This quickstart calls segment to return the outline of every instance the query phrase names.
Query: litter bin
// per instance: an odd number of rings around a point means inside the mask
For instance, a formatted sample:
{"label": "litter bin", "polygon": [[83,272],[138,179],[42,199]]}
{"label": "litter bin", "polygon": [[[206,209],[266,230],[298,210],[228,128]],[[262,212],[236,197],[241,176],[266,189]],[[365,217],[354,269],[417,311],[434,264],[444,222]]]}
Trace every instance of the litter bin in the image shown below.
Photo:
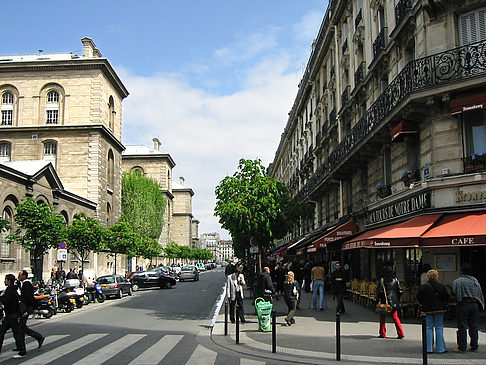
{"label": "litter bin", "polygon": [[264,331],[266,332],[271,331],[271,316],[273,305],[271,302],[267,302],[262,297],[257,297],[254,302],[257,313],[259,328],[260,331]]}

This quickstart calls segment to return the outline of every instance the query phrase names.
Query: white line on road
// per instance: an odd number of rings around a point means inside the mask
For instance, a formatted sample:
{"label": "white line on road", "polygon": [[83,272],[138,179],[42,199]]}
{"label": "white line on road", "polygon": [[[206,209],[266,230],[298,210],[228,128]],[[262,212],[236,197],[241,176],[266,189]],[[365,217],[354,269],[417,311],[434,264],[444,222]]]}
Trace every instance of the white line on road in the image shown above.
{"label": "white line on road", "polygon": [[[128,347],[132,345],[146,336],[146,334],[129,334],[107,345],[85,357],[72,365],[86,365],[101,364],[124,350]],[[77,343],[73,343],[74,346]]]}
{"label": "white line on road", "polygon": [[186,363],[186,365],[202,365],[200,364],[208,365],[212,364],[216,361],[217,353],[213,351],[208,349],[202,345],[198,345],[193,353],[189,359]]}
{"label": "white line on road", "polygon": [[139,356],[130,363],[130,365],[140,365],[138,364],[151,365],[158,364],[177,344],[183,337],[183,335],[166,335],[156,343],[146,350]]}
{"label": "white line on road", "polygon": [[216,308],[213,316],[211,325],[212,325],[213,328],[219,314],[220,310],[223,303],[225,299],[226,295],[226,283],[225,283],[222,288],[222,292],[216,304]]}
{"label": "white line on road", "polygon": [[242,358],[240,360],[240,365],[265,365],[266,363],[267,362],[254,360],[250,359]]}
{"label": "white line on road", "polygon": [[[68,337],[68,335],[54,335],[52,336],[47,336],[44,345],[54,342],[65,337]],[[28,355],[38,347],[38,342],[36,341],[32,341],[28,343],[26,345]],[[8,351],[4,351],[0,357],[0,362],[2,362],[16,354],[16,353],[9,350]]]}

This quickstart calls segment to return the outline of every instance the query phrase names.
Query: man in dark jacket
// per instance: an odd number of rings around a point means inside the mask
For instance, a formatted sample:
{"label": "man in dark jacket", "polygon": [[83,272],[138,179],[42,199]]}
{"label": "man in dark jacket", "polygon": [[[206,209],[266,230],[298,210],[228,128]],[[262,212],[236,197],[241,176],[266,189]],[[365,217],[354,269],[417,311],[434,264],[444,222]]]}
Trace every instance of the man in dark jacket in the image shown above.
{"label": "man in dark jacket", "polygon": [[6,290],[0,295],[0,300],[3,306],[3,310],[5,317],[1,323],[0,328],[0,353],[2,347],[5,334],[9,328],[12,330],[19,353],[13,357],[16,358],[23,358],[26,354],[26,350],[24,336],[22,336],[18,320],[20,315],[19,302],[19,298],[15,284],[16,280],[14,274],[7,274],[5,277]]}
{"label": "man in dark jacket", "polygon": [[337,300],[336,313],[345,313],[345,309],[343,301],[343,297],[346,290],[346,279],[344,270],[341,268],[341,264],[336,262],[336,268],[331,275],[330,281],[332,286],[333,294]]}
{"label": "man in dark jacket", "polygon": [[264,300],[273,303],[273,298],[272,298],[276,293],[270,274],[270,270],[269,267],[264,267],[264,270],[262,274],[260,279],[261,281],[261,287],[263,292],[262,294]]}
{"label": "man in dark jacket", "polygon": [[44,337],[39,333],[29,328],[26,323],[28,319],[29,315],[33,313],[34,306],[35,302],[34,295],[34,288],[32,284],[28,279],[28,273],[25,269],[19,272],[18,278],[21,283],[20,305],[21,315],[19,319],[19,323],[22,337],[25,342],[25,336],[26,334],[34,338],[38,341],[38,348],[42,348],[41,347],[44,341]]}
{"label": "man in dark jacket", "polygon": [[70,269],[70,270],[67,275],[66,278],[67,279],[76,279],[78,278],[76,273],[72,270],[74,269]]}

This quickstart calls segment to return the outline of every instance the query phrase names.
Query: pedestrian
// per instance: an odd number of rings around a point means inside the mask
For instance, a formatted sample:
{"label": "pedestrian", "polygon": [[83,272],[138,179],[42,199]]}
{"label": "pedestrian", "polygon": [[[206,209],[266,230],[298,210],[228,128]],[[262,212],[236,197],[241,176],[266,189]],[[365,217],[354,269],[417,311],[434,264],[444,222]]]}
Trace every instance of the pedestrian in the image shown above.
{"label": "pedestrian", "polygon": [[234,264],[232,263],[234,262],[230,262],[226,267],[225,270],[225,274],[228,278],[228,276],[233,274],[234,273],[236,268]]}
{"label": "pedestrian", "polygon": [[299,293],[296,306],[297,309],[300,309],[301,291],[302,291],[303,281],[303,270],[304,260],[299,261],[301,262],[296,262],[293,266],[293,270],[295,278],[299,285]]}
{"label": "pedestrian", "polygon": [[427,283],[428,281],[428,274],[427,276],[428,271],[432,269],[431,265],[427,263],[425,263],[422,268],[422,272],[420,278],[421,285],[423,285]]}
{"label": "pedestrian", "polygon": [[16,349],[20,352],[13,358],[21,358],[26,356],[26,350],[24,336],[22,336],[21,330],[19,324],[20,309],[19,306],[19,298],[15,284],[16,280],[15,276],[12,274],[7,274],[5,277],[5,282],[6,288],[0,295],[0,300],[3,306],[4,317],[0,326],[0,354],[3,343],[5,334],[10,328],[12,330],[16,345]]}
{"label": "pedestrian", "polygon": [[235,272],[228,276],[228,291],[227,295],[230,302],[230,319],[232,323],[235,323],[235,312],[236,306],[238,306],[239,312],[240,322],[245,323],[244,309],[243,304],[243,288],[246,284],[245,282],[244,275],[240,272],[238,268],[235,268]]}
{"label": "pedestrian", "polygon": [[[395,276],[391,267],[387,266],[384,271],[383,275],[377,288],[376,296],[379,303],[387,303],[392,306],[392,310],[391,314],[395,324],[398,339],[403,339],[405,336],[398,314],[398,309],[400,301],[400,298],[403,292],[398,280]],[[379,338],[386,338],[386,332],[385,315],[380,313],[380,319]]]}
{"label": "pedestrian", "polygon": [[467,339],[466,332],[468,329],[470,340],[470,351],[476,352],[478,349],[478,332],[479,310],[485,308],[484,296],[480,285],[478,281],[473,275],[473,271],[472,266],[468,263],[462,264],[462,274],[458,279],[454,280],[452,288],[457,298],[456,314],[457,328],[458,326],[457,337],[457,342],[458,348],[454,349],[453,352],[460,353],[465,353],[467,346]]}
{"label": "pedestrian", "polygon": [[25,342],[25,335],[29,335],[38,341],[38,348],[40,349],[43,343],[45,338],[39,333],[33,330],[27,326],[27,322],[29,315],[33,314],[34,306],[35,302],[34,295],[34,289],[33,285],[28,278],[28,272],[25,270],[21,270],[18,275],[18,278],[20,282],[20,313],[19,324],[21,332],[20,333]]}
{"label": "pedestrian", "polygon": [[308,261],[306,261],[303,267],[304,285],[304,289],[307,293],[310,292],[311,288],[311,276],[312,264]]}
{"label": "pedestrian", "polygon": [[66,276],[66,279],[77,279],[77,275],[76,274],[73,270],[74,269],[70,269],[70,270]]}
{"label": "pedestrian", "polygon": [[274,286],[270,275],[270,271],[269,267],[264,267],[263,273],[261,275],[260,279],[260,283],[262,290],[262,295],[264,300],[267,301],[271,302],[273,305],[273,297],[276,293],[275,287]]}
{"label": "pedestrian", "polygon": [[287,305],[288,309],[288,313],[285,319],[288,326],[291,326],[291,324],[295,324],[295,319],[294,319],[300,287],[299,283],[295,280],[294,276],[294,272],[290,271],[286,274],[286,279],[284,285],[284,299]]}
{"label": "pedestrian", "polygon": [[422,285],[417,294],[417,299],[421,306],[421,310],[426,316],[427,344],[427,353],[433,353],[434,341],[434,327],[435,329],[435,337],[436,353],[443,353],[447,352],[445,341],[443,335],[443,328],[444,314],[447,310],[449,295],[445,286],[438,282],[438,278],[439,274],[437,270],[432,269],[427,272],[428,282]]}
{"label": "pedestrian", "polygon": [[53,266],[51,271],[50,278],[52,284],[56,279],[56,268],[54,267]]}
{"label": "pedestrian", "polygon": [[324,303],[325,301],[324,296],[324,292],[325,270],[323,266],[324,265],[316,264],[311,271],[312,289],[313,293],[312,300],[312,309],[317,309],[317,297],[319,294],[319,308],[321,311],[324,310]]}
{"label": "pedestrian", "polygon": [[277,265],[276,272],[276,281],[277,285],[276,287],[277,295],[281,295],[283,294],[283,290],[285,279],[286,274],[284,266],[281,262]]}
{"label": "pedestrian", "polygon": [[331,275],[330,280],[332,287],[333,294],[337,301],[336,310],[337,313],[345,313],[345,309],[343,301],[344,294],[346,291],[346,274],[342,268],[340,263],[338,261],[336,264],[336,268]]}
{"label": "pedestrian", "polygon": [[62,267],[58,267],[56,274],[56,280],[61,283],[62,282],[65,280],[66,274],[63,268]]}

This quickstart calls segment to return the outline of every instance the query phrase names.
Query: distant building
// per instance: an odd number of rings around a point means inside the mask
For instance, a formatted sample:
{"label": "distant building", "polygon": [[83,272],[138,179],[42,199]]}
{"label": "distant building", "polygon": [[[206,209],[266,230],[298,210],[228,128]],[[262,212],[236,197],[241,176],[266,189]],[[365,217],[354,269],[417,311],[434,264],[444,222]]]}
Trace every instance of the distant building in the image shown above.
{"label": "distant building", "polygon": [[199,242],[201,248],[210,250],[213,254],[214,260],[218,262],[233,258],[234,254],[232,245],[232,241],[222,240],[220,238],[220,234],[215,232],[207,233],[201,234]]}

